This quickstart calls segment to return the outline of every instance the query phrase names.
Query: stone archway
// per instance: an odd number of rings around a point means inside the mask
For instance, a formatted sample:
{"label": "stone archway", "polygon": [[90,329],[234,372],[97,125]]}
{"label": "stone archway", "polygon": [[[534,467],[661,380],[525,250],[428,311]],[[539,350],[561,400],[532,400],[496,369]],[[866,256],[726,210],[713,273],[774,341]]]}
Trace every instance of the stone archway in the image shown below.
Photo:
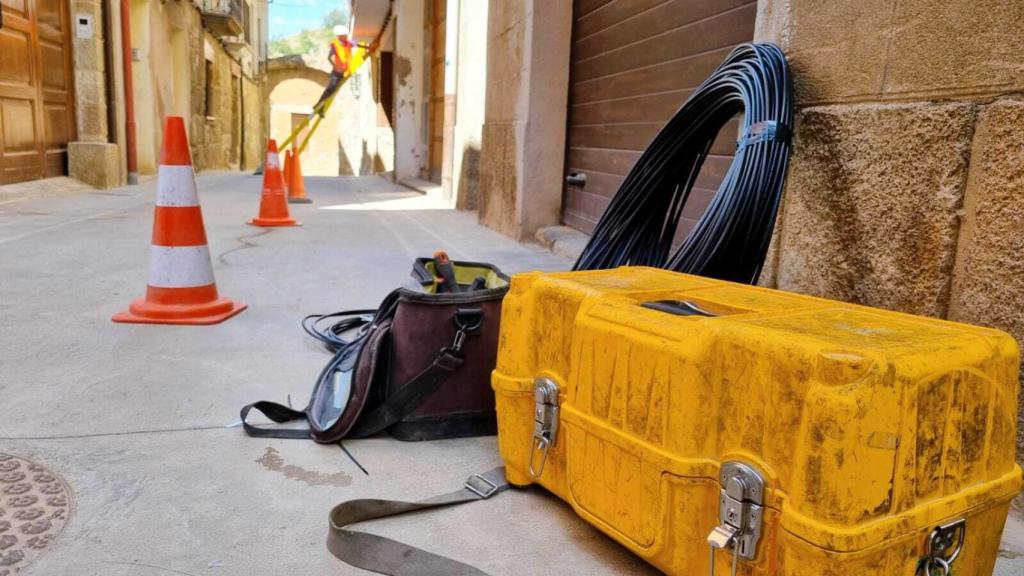
{"label": "stone archway", "polygon": [[[302,56],[296,55],[272,59],[268,62],[266,86],[267,100],[269,104],[269,123],[270,135],[281,145],[294,128],[312,113],[312,105],[316,102],[329,79],[328,71],[308,65]],[[302,170],[305,175],[322,176],[331,176],[351,174],[351,168],[338,161],[341,157],[339,139],[340,111],[334,106],[327,114],[302,155]],[[300,134],[298,141],[303,140]]]}
{"label": "stone archway", "polygon": [[[372,65],[365,65],[342,86],[333,106],[329,109],[302,155],[303,174],[328,176],[365,175],[391,169],[393,165],[393,149],[379,145],[381,141],[392,147],[393,136],[390,126],[382,128],[378,125],[378,108],[372,75]],[[310,65],[310,57],[294,55],[272,59],[268,63],[266,85],[266,98],[270,108],[270,135],[280,143],[312,113],[312,106],[320,96],[329,79],[326,62]]]}
{"label": "stone archway", "polygon": [[290,55],[269,60],[267,66],[266,92],[268,97],[279,84],[287,79],[304,78],[325,86],[329,77],[329,72],[324,68],[308,64],[302,55]]}

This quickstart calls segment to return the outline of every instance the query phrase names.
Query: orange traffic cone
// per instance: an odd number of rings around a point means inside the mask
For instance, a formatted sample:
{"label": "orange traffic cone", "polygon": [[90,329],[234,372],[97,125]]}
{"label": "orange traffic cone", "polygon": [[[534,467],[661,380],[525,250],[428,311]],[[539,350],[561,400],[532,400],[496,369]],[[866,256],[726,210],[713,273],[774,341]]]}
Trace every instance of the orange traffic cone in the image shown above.
{"label": "orange traffic cone", "polygon": [[264,175],[261,202],[258,216],[248,223],[252,225],[266,227],[292,226],[301,225],[296,220],[290,217],[285,194],[281,164],[275,139],[269,139],[268,144],[268,149],[264,166]]}
{"label": "orange traffic cone", "polygon": [[284,188],[286,192],[290,194],[290,190],[293,168],[293,160],[292,162],[293,155],[292,150],[287,150],[285,154],[283,173]]}
{"label": "orange traffic cone", "polygon": [[290,177],[290,182],[288,202],[293,203],[312,203],[312,199],[308,198],[305,193],[304,178],[301,171],[300,155],[297,150],[292,159]]}
{"label": "orange traffic cone", "polygon": [[213,273],[183,118],[179,117],[166,117],[163,146],[159,170],[146,297],[133,301],[127,310],[112,316],[114,322],[168,324],[213,324],[221,322],[246,309],[245,304],[219,297]]}

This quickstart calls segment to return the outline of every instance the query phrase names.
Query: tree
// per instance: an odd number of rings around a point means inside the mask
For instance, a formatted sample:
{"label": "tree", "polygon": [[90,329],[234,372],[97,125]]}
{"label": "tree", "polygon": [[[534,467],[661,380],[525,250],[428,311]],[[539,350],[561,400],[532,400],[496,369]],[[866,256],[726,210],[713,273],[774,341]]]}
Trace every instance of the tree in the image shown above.
{"label": "tree", "polygon": [[335,25],[349,23],[351,11],[349,0],[338,0],[339,7],[332,10],[323,16],[322,21],[323,26],[319,28],[306,29],[290,36],[272,39],[269,44],[269,54],[271,58],[295,54],[304,54],[309,56],[326,58],[326,47],[333,37],[331,30]]}
{"label": "tree", "polygon": [[342,1],[340,7],[332,10],[323,16],[323,21],[324,27],[329,29],[338,24],[348,25],[350,18],[350,7],[348,1]]}

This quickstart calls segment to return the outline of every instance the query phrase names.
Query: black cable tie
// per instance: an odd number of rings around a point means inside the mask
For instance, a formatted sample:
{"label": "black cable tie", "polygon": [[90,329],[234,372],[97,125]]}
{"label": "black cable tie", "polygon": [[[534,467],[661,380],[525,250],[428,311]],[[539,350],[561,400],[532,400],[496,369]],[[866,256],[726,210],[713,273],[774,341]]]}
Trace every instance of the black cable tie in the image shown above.
{"label": "black cable tie", "polygon": [[365,475],[369,476],[368,472],[360,463],[349,451],[344,445],[342,441],[338,441],[338,446],[348,457]]}
{"label": "black cable tie", "polygon": [[740,150],[747,146],[755,144],[763,141],[776,140],[784,142],[788,142],[790,135],[790,131],[787,125],[774,120],[766,120],[751,125],[748,131],[737,140],[737,150]]}

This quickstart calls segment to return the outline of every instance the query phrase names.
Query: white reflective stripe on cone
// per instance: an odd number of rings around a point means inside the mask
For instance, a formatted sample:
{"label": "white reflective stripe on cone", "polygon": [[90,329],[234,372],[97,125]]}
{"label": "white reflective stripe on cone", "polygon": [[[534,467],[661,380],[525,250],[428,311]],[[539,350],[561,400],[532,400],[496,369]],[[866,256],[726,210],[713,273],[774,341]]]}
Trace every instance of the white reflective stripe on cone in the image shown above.
{"label": "white reflective stripe on cone", "polygon": [[165,247],[153,245],[151,251],[148,286],[167,288],[179,288],[203,286],[209,285],[215,282],[208,246]]}
{"label": "white reflective stripe on cone", "polygon": [[198,206],[199,202],[197,194],[192,165],[160,165],[158,171],[158,179],[156,201],[156,206],[183,207]]}
{"label": "white reflective stripe on cone", "polygon": [[268,153],[266,163],[266,168],[280,169],[281,167],[280,161],[278,153]]}

